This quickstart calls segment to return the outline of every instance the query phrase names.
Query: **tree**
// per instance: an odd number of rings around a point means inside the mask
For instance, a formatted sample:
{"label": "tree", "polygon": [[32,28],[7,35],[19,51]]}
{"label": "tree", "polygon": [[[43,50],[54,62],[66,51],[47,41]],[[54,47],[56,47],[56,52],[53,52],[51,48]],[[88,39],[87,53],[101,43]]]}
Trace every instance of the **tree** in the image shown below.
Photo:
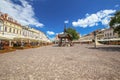
{"label": "tree", "polygon": [[114,15],[114,17],[111,17],[110,23],[109,24],[111,28],[113,28],[115,33],[119,33],[118,34],[120,38],[120,11],[117,11]]}
{"label": "tree", "polygon": [[68,33],[72,35],[72,40],[78,40],[79,39],[79,35],[77,31],[75,29],[71,28],[67,28],[66,31]]}

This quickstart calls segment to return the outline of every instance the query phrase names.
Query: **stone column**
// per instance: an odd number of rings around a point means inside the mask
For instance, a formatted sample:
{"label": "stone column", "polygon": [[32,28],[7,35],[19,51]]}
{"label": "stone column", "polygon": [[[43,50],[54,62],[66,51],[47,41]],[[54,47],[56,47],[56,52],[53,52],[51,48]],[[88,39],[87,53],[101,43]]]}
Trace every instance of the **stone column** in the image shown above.
{"label": "stone column", "polygon": [[12,47],[12,42],[13,41],[9,40],[9,47]]}
{"label": "stone column", "polygon": [[95,48],[97,44],[97,36],[95,36]]}
{"label": "stone column", "polygon": [[29,41],[29,45],[31,43],[30,39]]}
{"label": "stone column", "polygon": [[21,47],[25,46],[24,45],[22,38],[21,41]]}

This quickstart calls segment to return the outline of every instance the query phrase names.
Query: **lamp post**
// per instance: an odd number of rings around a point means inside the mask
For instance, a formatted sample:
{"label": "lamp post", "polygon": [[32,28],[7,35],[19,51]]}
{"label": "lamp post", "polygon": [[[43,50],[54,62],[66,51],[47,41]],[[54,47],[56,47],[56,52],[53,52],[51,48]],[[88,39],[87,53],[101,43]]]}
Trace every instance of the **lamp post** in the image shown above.
{"label": "lamp post", "polygon": [[96,49],[97,40],[96,31],[94,31],[94,46]]}

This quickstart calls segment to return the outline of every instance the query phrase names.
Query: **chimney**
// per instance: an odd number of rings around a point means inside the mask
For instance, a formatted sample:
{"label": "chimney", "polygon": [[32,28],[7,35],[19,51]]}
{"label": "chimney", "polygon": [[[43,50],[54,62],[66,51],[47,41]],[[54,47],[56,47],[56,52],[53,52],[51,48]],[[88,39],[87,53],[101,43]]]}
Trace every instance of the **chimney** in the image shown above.
{"label": "chimney", "polygon": [[8,14],[4,14],[4,18],[7,19],[8,19]]}

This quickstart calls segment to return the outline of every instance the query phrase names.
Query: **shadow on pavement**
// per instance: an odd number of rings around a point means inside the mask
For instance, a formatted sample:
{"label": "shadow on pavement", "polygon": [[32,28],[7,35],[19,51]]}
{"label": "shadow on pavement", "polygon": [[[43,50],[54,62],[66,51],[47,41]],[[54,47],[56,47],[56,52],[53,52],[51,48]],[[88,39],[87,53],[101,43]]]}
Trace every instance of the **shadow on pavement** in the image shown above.
{"label": "shadow on pavement", "polygon": [[111,46],[105,47],[100,47],[102,46],[98,47],[94,48],[96,47],[86,47],[89,49],[94,49],[104,51],[108,51],[110,52],[113,51],[111,52],[116,51],[120,52],[120,46],[112,47]]}
{"label": "shadow on pavement", "polygon": [[54,45],[51,47],[60,47],[58,45]]}

